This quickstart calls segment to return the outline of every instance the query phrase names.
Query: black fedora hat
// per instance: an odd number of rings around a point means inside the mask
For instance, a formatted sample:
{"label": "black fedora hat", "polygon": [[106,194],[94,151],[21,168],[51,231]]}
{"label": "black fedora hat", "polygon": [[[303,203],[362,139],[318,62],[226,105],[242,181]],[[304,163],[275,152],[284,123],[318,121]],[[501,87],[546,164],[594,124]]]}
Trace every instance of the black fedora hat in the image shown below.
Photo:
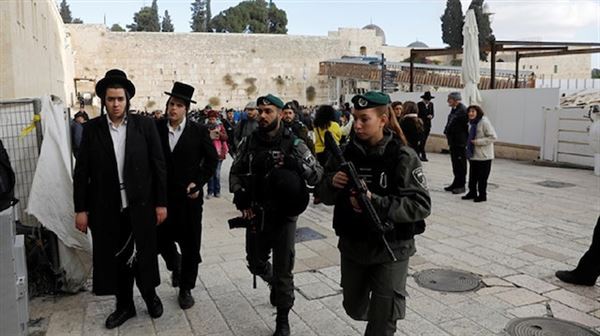
{"label": "black fedora hat", "polygon": [[129,94],[129,98],[133,98],[135,94],[136,90],[134,84],[128,79],[126,74],[122,70],[116,69],[112,69],[107,71],[104,78],[97,82],[95,89],[96,95],[102,98],[105,96],[106,90],[109,84],[117,83],[122,85]]}
{"label": "black fedora hat", "polygon": [[196,101],[195,101],[191,99],[193,95],[195,88],[187,84],[180,82],[175,82],[171,91],[172,92],[163,92],[166,94],[173,97],[181,99],[187,102],[190,102],[196,104]]}
{"label": "black fedora hat", "polygon": [[427,100],[431,100],[435,98],[435,97],[431,95],[430,91],[426,91],[420,98]]}

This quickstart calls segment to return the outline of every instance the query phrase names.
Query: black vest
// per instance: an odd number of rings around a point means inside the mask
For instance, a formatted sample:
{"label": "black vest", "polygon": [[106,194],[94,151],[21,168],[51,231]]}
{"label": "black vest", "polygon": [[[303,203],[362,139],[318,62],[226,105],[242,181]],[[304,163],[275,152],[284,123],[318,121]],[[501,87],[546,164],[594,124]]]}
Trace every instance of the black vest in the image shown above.
{"label": "black vest", "polygon": [[[404,146],[398,138],[394,137],[386,146],[383,155],[375,154],[365,154],[352,140],[344,150],[344,156],[347,161],[353,163],[359,175],[366,183],[369,190],[374,194],[381,196],[388,196],[397,190],[395,174],[399,149]],[[379,234],[371,230],[364,212],[359,214],[353,210],[349,199],[349,193],[346,189],[339,193],[335,204],[333,220],[333,226],[337,235],[353,240],[380,239]],[[395,228],[385,235],[388,241],[407,240],[424,231],[424,220],[417,223],[394,223]]]}

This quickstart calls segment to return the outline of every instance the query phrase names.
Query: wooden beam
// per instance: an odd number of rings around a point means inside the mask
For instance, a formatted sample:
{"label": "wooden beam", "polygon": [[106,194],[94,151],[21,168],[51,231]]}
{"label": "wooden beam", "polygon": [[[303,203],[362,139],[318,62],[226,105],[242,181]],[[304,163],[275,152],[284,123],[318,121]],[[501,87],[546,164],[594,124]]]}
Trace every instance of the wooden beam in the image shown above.
{"label": "wooden beam", "polygon": [[413,92],[414,86],[414,61],[415,55],[413,52],[413,50],[411,50],[410,57],[410,61],[409,80],[410,87],[409,88],[409,92]]}
{"label": "wooden beam", "polygon": [[519,46],[581,46],[596,47],[600,47],[600,43],[596,42],[556,42],[534,41],[510,41],[496,41],[496,44],[504,46],[506,45]]}
{"label": "wooden beam", "polygon": [[522,58],[529,58],[540,57],[555,56],[570,55],[583,54],[600,53],[600,48],[590,48],[586,49],[579,49],[562,51],[550,52],[541,52],[525,53],[519,56]]}
{"label": "wooden beam", "polygon": [[495,85],[496,67],[496,42],[493,38],[490,42],[491,49],[490,54],[491,52],[491,66],[490,73],[491,71],[490,78],[490,89],[495,89]]}
{"label": "wooden beam", "polygon": [[519,67],[520,55],[519,51],[516,51],[515,64],[515,79],[514,88],[518,88],[519,86]]}

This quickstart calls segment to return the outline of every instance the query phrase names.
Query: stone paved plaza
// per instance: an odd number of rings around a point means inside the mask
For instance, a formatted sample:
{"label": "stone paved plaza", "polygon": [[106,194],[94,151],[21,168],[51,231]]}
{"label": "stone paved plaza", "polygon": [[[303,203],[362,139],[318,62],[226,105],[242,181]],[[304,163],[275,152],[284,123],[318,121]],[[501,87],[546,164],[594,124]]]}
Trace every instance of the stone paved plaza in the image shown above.
{"label": "stone paved plaza", "polygon": [[[521,162],[498,160],[493,163],[488,203],[477,204],[443,191],[443,187],[450,182],[450,161],[447,155],[432,154],[425,166],[433,202],[432,215],[427,219],[427,231],[417,238],[417,254],[411,258],[406,319],[399,322],[397,335],[503,335],[506,324],[515,317],[545,316],[550,310],[555,317],[580,323],[600,331],[600,286],[586,288],[562,284],[553,275],[556,269],[571,269],[590,244],[593,228],[600,211],[600,179],[587,170],[542,167]],[[205,201],[203,244],[199,281],[195,290],[196,306],[184,312],[177,305],[177,291],[170,286],[170,276],[161,262],[163,284],[157,289],[165,307],[164,315],[156,320],[151,320],[139,295],[136,302],[138,315],[116,330],[105,330],[104,319],[114,308],[114,299],[110,297],[95,297],[88,292],[69,296],[35,298],[30,303],[31,331],[49,336],[68,335],[272,335],[276,310],[268,304],[268,287],[259,280],[258,289],[252,289],[252,279],[245,265],[244,230],[228,230],[226,220],[238,214],[231,202],[231,195],[224,193],[224,197]],[[310,227],[327,238],[297,244],[295,273],[296,303],[291,314],[292,335],[320,335],[325,336],[362,335],[366,323],[350,320],[343,311],[339,283],[340,273],[337,240],[331,228],[332,207],[312,206],[299,218],[298,227]],[[482,277],[484,285],[477,291],[458,294],[442,293],[425,289],[416,284],[412,276],[415,272],[432,268],[451,268],[472,272]],[[553,188],[536,184],[545,180],[571,184],[563,188]],[[229,159],[223,166],[223,175],[228,175]],[[222,183],[225,190],[227,182],[225,177]]]}

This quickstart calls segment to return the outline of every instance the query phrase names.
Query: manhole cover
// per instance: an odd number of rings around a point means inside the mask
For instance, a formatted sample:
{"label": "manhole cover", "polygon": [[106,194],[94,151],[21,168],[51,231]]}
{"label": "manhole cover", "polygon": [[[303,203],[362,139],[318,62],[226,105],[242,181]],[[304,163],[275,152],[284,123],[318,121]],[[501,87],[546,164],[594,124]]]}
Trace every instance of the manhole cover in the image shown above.
{"label": "manhole cover", "polygon": [[545,181],[544,181],[536,183],[537,184],[545,187],[552,188],[561,188],[572,187],[577,186],[574,184],[557,181],[547,180]]}
{"label": "manhole cover", "polygon": [[470,273],[459,271],[443,269],[429,269],[414,274],[415,281],[422,287],[437,291],[450,292],[462,292],[471,291],[479,288],[481,281],[476,275]]}
{"label": "manhole cover", "polygon": [[318,232],[310,228],[306,227],[301,227],[296,229],[295,240],[297,243],[307,241],[322,239],[323,239],[327,237]]}
{"label": "manhole cover", "polygon": [[548,317],[532,317],[530,318],[519,318],[510,321],[506,328],[507,333],[512,336],[561,336],[565,335],[572,336],[600,336],[598,332],[589,329],[584,326],[571,322]]}

